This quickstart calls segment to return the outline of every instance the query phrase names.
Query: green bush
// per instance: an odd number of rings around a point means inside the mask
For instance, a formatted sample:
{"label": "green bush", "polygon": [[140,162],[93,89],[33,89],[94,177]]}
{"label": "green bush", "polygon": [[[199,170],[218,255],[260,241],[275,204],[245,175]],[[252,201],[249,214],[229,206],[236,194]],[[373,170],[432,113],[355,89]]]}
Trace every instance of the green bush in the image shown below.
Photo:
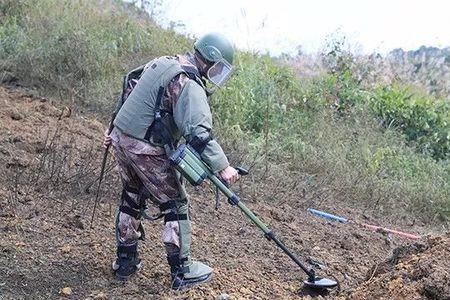
{"label": "green bush", "polygon": [[419,151],[430,155],[436,159],[446,159],[450,157],[450,101],[436,98],[419,90],[406,85],[394,82],[374,89],[363,85],[356,74],[361,67],[353,55],[345,49],[345,41],[339,39],[328,45],[329,50],[322,56],[328,75],[319,78],[317,86],[324,91],[323,96],[327,103],[332,104],[339,111],[345,111],[357,104],[368,103],[370,108],[381,121],[384,127],[393,127],[401,130],[411,145],[416,146]]}
{"label": "green bush", "polygon": [[238,125],[245,131],[251,132],[257,134],[263,133],[268,128],[275,130],[284,125],[284,121],[289,113],[302,107],[302,102],[297,100],[298,94],[301,93],[300,86],[296,78],[294,71],[290,68],[276,64],[273,60],[268,57],[261,57],[247,53],[239,53],[236,64],[236,73],[229,82],[226,87],[213,96],[213,111],[221,118],[217,118],[223,127],[232,127]]}
{"label": "green bush", "polygon": [[370,101],[370,105],[373,110],[382,120],[385,127],[393,126],[401,129],[405,135],[408,141],[414,142],[422,152],[429,154],[438,159],[445,159],[450,157],[450,102],[445,100],[435,99],[430,96],[397,84],[391,84],[391,85],[380,87],[376,89]]}

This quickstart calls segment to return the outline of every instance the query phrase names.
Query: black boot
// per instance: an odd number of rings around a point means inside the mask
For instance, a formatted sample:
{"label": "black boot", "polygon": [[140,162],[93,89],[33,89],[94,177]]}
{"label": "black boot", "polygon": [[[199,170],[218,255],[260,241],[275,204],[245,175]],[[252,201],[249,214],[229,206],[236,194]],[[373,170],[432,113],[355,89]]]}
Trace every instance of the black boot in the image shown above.
{"label": "black boot", "polygon": [[119,245],[117,248],[117,259],[113,263],[112,267],[118,280],[126,280],[135,273],[139,269],[141,268],[141,261],[138,256],[137,249],[137,243],[132,245]]}

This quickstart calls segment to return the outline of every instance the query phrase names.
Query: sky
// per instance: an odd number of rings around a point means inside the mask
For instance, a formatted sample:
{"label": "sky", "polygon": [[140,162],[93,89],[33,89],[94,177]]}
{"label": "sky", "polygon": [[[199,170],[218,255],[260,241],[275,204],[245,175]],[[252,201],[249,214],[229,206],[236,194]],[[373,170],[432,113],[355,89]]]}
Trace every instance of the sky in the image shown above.
{"label": "sky", "polygon": [[407,0],[291,0],[262,1],[255,0],[159,0],[160,4],[149,8],[156,14],[160,24],[167,26],[170,22],[183,23],[176,30],[191,36],[199,36],[210,31],[218,31],[229,37],[238,48],[276,55],[283,53],[297,54],[297,46],[301,45],[303,52],[311,52],[320,51],[331,37],[336,35],[345,36],[354,51],[367,53],[376,52],[385,53],[395,48],[402,48],[406,50],[418,49],[421,45],[443,47],[450,46],[450,1],[440,0],[429,0],[425,1]]}

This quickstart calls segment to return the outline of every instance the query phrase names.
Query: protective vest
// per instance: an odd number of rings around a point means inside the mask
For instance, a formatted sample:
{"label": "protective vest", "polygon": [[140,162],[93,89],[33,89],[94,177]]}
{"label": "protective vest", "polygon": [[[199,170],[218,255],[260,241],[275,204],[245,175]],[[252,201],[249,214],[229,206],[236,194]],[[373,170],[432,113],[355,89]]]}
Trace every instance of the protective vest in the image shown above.
{"label": "protective vest", "polygon": [[[171,80],[180,73],[184,73],[192,79],[197,79],[196,82],[202,85],[194,75],[184,69],[176,59],[172,57],[162,57],[154,60],[143,73],[136,86],[132,91],[118,112],[113,124],[124,133],[137,139],[148,142],[152,142],[151,137],[151,133],[155,110],[158,96],[163,97],[162,89],[165,89]],[[174,140],[178,140],[181,135],[171,115],[163,117],[162,121]]]}

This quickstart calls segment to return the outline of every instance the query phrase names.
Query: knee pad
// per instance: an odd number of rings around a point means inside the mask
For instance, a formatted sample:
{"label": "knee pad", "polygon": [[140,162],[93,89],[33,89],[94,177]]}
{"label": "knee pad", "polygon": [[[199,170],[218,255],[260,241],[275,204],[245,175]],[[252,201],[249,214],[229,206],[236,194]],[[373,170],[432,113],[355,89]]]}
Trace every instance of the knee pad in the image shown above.
{"label": "knee pad", "polygon": [[[119,212],[118,210],[116,214],[115,225],[115,233],[116,241],[117,245],[121,245],[122,243],[120,240],[119,223],[120,219],[119,221],[120,213],[122,212],[119,207]],[[140,232],[140,236],[139,236],[138,240],[142,240],[144,241],[146,236],[145,235],[145,231],[141,221],[138,226],[137,231]]]}

